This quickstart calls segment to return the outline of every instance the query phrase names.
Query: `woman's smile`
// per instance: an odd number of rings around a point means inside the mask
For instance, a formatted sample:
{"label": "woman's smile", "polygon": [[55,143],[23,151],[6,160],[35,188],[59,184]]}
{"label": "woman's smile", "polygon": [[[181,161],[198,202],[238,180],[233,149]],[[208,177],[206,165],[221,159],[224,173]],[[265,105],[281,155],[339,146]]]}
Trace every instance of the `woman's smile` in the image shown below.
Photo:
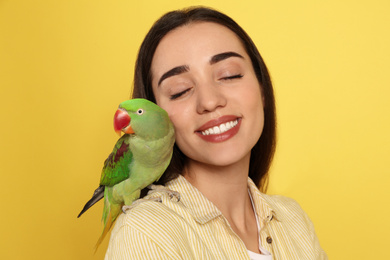
{"label": "woman's smile", "polygon": [[236,135],[239,130],[240,126],[241,119],[239,117],[231,115],[226,115],[228,116],[223,116],[217,119],[211,120],[206,123],[199,128],[195,132],[199,137],[206,141],[211,142],[222,142],[227,140]]}

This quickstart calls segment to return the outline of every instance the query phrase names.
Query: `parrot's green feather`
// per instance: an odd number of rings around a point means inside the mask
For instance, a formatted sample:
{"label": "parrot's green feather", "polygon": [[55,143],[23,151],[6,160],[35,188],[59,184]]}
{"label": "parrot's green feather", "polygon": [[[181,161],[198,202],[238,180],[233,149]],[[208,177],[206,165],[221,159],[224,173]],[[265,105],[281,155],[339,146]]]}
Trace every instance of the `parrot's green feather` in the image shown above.
{"label": "parrot's green feather", "polygon": [[133,159],[133,155],[129,147],[128,141],[129,135],[123,135],[118,141],[115,146],[113,151],[106,160],[103,167],[101,176],[100,185],[112,186],[130,177],[130,173],[129,165]]}
{"label": "parrot's green feather", "polygon": [[121,103],[119,108],[122,112],[125,110],[130,118],[129,125],[124,128],[130,127],[135,133],[123,135],[117,142],[112,152],[106,160],[103,167],[100,180],[100,186],[95,192],[92,198],[84,207],[79,216],[103,197],[104,197],[104,205],[102,218],[104,225],[104,229],[101,236],[98,241],[97,246],[101,243],[115,221],[122,211],[122,205],[131,205],[133,201],[139,198],[141,190],[154,182],[160,178],[168,166],[172,156],[175,137],[173,125],[169,118],[168,113],[152,102],[144,99],[132,99]]}

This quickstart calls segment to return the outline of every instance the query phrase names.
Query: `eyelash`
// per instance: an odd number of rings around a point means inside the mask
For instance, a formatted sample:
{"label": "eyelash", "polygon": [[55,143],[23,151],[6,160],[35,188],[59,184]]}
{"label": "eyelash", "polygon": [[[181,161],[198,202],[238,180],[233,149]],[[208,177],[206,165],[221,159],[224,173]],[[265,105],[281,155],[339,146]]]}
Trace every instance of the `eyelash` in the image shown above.
{"label": "eyelash", "polygon": [[[187,92],[191,90],[189,89],[187,89],[183,91],[176,94],[174,94],[170,96],[170,100],[174,100],[185,94]],[[242,74],[238,74],[236,75],[235,75],[227,77],[221,78],[221,80],[230,80],[242,78],[243,76]]]}
{"label": "eyelash", "polygon": [[189,89],[191,88],[187,89],[183,91],[176,94],[174,94],[170,96],[170,100],[173,100],[178,98],[187,92],[191,90]]}
{"label": "eyelash", "polygon": [[238,74],[236,75],[235,75],[227,77],[221,78],[221,80],[230,80],[242,78],[244,76],[242,74]]}

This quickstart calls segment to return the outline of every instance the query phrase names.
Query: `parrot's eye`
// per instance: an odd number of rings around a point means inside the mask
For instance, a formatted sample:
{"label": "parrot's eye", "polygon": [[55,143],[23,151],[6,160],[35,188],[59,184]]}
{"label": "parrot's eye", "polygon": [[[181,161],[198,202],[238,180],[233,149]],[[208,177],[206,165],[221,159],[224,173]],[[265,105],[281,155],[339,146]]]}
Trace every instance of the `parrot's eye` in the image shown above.
{"label": "parrot's eye", "polygon": [[138,115],[142,115],[144,112],[144,110],[142,109],[138,109],[137,112]]}

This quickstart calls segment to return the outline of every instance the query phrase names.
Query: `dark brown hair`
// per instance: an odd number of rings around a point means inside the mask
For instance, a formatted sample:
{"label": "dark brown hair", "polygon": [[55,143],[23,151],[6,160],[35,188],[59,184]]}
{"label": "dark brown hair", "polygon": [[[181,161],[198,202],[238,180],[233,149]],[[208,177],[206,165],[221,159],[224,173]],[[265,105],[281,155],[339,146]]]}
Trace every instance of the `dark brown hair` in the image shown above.
{"label": "dark brown hair", "polygon": [[[256,145],[252,148],[249,169],[249,176],[260,189],[261,191],[266,192],[268,181],[268,173],[275,150],[276,138],[276,125],[275,104],[272,84],[270,78],[267,68],[262,58],[255,45],[245,31],[234,21],[229,17],[213,9],[202,7],[194,7],[185,9],[169,12],[156,21],[146,36],[140,48],[136,62],[134,84],[133,98],[144,98],[156,102],[153,92],[151,68],[152,60],[156,49],[162,38],[168,33],[176,28],[195,22],[213,22],[225,26],[235,33],[242,43],[251,60],[255,73],[260,84],[265,103],[264,108],[264,126],[262,134]],[[159,181],[161,185],[173,179],[183,172],[184,166],[186,161],[186,157],[175,144],[174,149],[173,157],[169,166]]]}

